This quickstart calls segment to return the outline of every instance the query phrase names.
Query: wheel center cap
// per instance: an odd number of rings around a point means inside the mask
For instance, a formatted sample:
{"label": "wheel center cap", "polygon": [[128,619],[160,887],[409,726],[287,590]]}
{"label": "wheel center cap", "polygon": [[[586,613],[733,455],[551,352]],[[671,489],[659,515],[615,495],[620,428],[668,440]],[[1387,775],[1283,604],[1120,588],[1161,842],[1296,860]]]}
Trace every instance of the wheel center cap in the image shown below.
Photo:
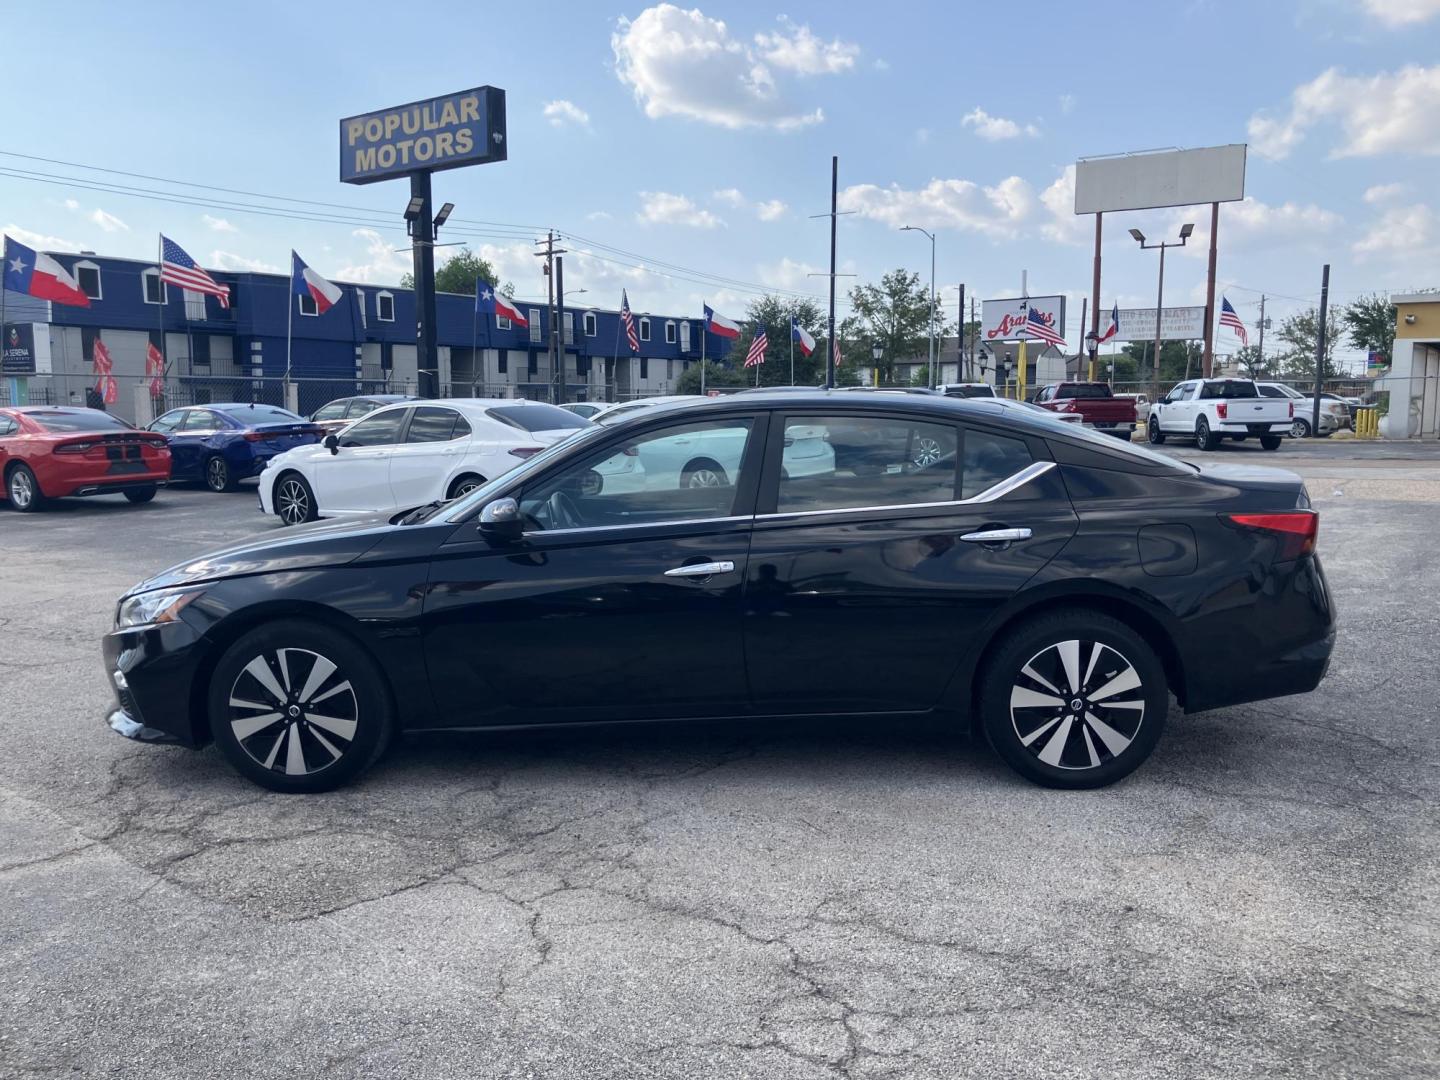
{"label": "wheel center cap", "polygon": [[290,705],[287,710],[287,714],[292,718],[298,718],[301,714],[301,708],[297,705]]}
{"label": "wheel center cap", "polygon": [[1078,697],[1071,700],[1070,705],[1071,710],[1078,713],[1084,709],[1084,701]]}

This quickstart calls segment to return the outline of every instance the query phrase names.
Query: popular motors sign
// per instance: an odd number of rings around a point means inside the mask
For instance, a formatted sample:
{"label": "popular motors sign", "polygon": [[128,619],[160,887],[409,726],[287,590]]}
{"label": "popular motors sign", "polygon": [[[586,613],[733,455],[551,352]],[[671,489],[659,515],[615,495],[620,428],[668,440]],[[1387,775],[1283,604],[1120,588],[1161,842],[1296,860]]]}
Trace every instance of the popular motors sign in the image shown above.
{"label": "popular motors sign", "polygon": [[[1160,309],[1160,339],[1165,340],[1197,340],[1204,339],[1205,306],[1188,307],[1169,307]],[[1114,338],[1124,341],[1154,341],[1156,328],[1156,309],[1150,308],[1118,309],[1118,331]],[[1105,314],[1102,310],[1102,329],[1105,322]]]}
{"label": "popular motors sign", "polygon": [[340,180],[347,183],[366,184],[420,171],[433,171],[507,160],[505,91],[488,86],[342,119],[340,123]]}
{"label": "popular motors sign", "polygon": [[1030,333],[1022,335],[1030,309],[1038,312],[1048,325],[1063,337],[1065,330],[1065,298],[1061,296],[1037,296],[1025,298],[1011,298],[984,301],[982,307],[982,340],[987,341],[1018,341],[1022,336],[1033,337]]}

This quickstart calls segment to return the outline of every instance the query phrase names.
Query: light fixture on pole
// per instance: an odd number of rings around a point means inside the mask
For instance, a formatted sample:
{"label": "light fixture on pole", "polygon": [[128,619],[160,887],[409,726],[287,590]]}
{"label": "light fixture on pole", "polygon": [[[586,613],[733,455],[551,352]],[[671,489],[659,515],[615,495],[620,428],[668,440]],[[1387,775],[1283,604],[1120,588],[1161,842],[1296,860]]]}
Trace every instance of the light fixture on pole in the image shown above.
{"label": "light fixture on pole", "polygon": [[1181,225],[1178,242],[1148,242],[1141,230],[1134,228],[1129,229],[1131,236],[1139,243],[1142,250],[1158,249],[1160,253],[1155,324],[1154,352],[1152,362],[1152,402],[1159,399],[1159,364],[1161,344],[1161,322],[1163,306],[1163,294],[1165,249],[1172,247],[1184,247],[1193,233],[1194,227],[1193,222]]}
{"label": "light fixture on pole", "polygon": [[884,348],[882,344],[877,341],[872,344],[872,358],[873,362],[872,371],[872,385],[878,387],[879,385],[879,376],[878,369],[884,354]]}
{"label": "light fixture on pole", "polygon": [[433,220],[433,227],[437,231],[447,220],[454,208],[454,204],[450,202],[445,202]]}
{"label": "light fixture on pole", "polygon": [[407,235],[413,237],[415,223],[419,220],[424,208],[424,199],[419,196],[412,196],[403,213],[403,218],[407,225]]}
{"label": "light fixture on pole", "polygon": [[928,364],[928,373],[929,385],[933,388],[936,383],[934,326],[935,310],[935,234],[923,228],[909,225],[900,227],[900,231],[918,231],[930,239],[932,250],[930,291],[930,304],[927,322]]}

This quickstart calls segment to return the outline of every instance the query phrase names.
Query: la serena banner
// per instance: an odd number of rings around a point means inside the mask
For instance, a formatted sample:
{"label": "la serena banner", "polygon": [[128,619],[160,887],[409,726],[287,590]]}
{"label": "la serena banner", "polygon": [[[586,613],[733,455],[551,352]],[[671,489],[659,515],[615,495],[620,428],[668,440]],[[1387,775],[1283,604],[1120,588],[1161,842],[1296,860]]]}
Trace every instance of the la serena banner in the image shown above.
{"label": "la serena banner", "polygon": [[505,160],[507,156],[505,91],[487,86],[340,120],[340,180],[347,183],[366,184],[417,171],[433,171]]}

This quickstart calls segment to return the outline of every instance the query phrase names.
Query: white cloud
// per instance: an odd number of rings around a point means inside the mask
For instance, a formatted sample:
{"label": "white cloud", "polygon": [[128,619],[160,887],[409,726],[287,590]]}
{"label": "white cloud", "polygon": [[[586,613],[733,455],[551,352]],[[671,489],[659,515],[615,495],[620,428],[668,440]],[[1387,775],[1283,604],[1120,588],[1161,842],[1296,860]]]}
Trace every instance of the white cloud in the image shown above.
{"label": "white cloud", "polygon": [[607,221],[612,219],[612,215],[608,211],[598,210],[586,214],[586,219],[592,221]]}
{"label": "white cloud", "polygon": [[249,258],[238,254],[217,249],[211,252],[209,263],[212,268],[231,271],[240,271],[278,273],[282,272],[282,267],[261,260]]}
{"label": "white cloud", "polygon": [[611,39],[618,79],[630,87],[648,118],[678,116],[732,129],[757,127],[789,132],[822,121],[822,109],[799,105],[778,85],[775,74],[826,74],[849,69],[855,61],[849,45],[819,42],[807,29],[787,25],[781,33],[757,36],[758,49],[732,36],[725,22],[710,18],[697,8],[687,11],[666,2],[648,8],[633,20],[621,19]]}
{"label": "white cloud", "polygon": [[876,58],[871,65],[876,71],[888,71],[890,68],[890,64],[884,58]]}
{"label": "white cloud", "polygon": [[804,75],[839,74],[853,69],[861,49],[858,45],[842,42],[837,39],[827,43],[815,36],[808,26],[796,26],[783,15],[779,17],[784,30],[771,34],[759,33],[755,35],[755,41],[762,57],[776,67]]}
{"label": "white cloud", "polygon": [[[1279,204],[1268,204],[1251,196],[1239,202],[1227,203],[1221,208],[1219,236],[1220,246],[1228,254],[1256,251],[1296,250],[1317,248],[1329,243],[1328,239],[1343,222],[1341,215],[1312,203],[1302,204],[1289,201]],[[1165,211],[1163,224],[1156,224],[1154,228],[1168,237],[1175,235],[1182,223],[1188,221],[1196,225],[1194,234],[1181,254],[1197,260],[1208,258],[1209,234],[1208,213],[1198,213],[1199,207]]]}
{"label": "white cloud", "polygon": [[31,248],[50,251],[78,251],[87,246],[72,240],[36,232],[11,223],[3,226],[0,232]]}
{"label": "white cloud", "polygon": [[394,251],[392,243],[376,230],[365,228],[352,230],[352,237],[364,241],[366,261],[353,263],[339,269],[335,276],[341,279],[363,283],[397,284],[402,275],[413,270],[413,260],[408,256]]}
{"label": "white cloud", "polygon": [[1375,258],[1393,259],[1397,257],[1406,257],[1429,250],[1440,240],[1440,217],[1426,204],[1388,208],[1362,238],[1351,246],[1358,260],[1363,262]]}
{"label": "white cloud", "polygon": [[107,233],[130,230],[130,226],[118,217],[97,207],[87,218]]}
{"label": "white cloud", "polygon": [[1426,21],[1440,13],[1440,0],[1362,0],[1365,12],[1390,27],[1398,27]]}
{"label": "white cloud", "polygon": [[1051,241],[1068,244],[1082,244],[1090,230],[1088,226],[1090,217],[1074,214],[1075,185],[1075,165],[1067,165],[1058,178],[1040,194],[1040,200],[1050,215],[1050,220],[1041,226],[1041,234]]}
{"label": "white cloud", "polygon": [[567,123],[589,128],[590,118],[589,114],[568,100],[558,99],[548,102],[543,109],[543,115],[554,127],[564,127]]}
{"label": "white cloud", "polygon": [[1344,139],[1330,152],[1332,157],[1361,157],[1393,152],[1440,156],[1440,65],[1427,68],[1411,64],[1393,72],[1382,72],[1372,76],[1347,76],[1334,67],[1293,91],[1289,113],[1279,117],[1257,112],[1247,125],[1254,148],[1263,156],[1279,159],[1289,155],[1313,126],[1328,119],[1339,122]]}
{"label": "white cloud", "polygon": [[770,222],[778,220],[784,216],[788,209],[787,204],[778,199],[757,202],[755,207],[757,215],[761,221]]}
{"label": "white cloud", "polygon": [[64,202],[64,206],[71,211],[78,211],[82,205],[78,201],[72,198],[67,198]]}
{"label": "white cloud", "polygon": [[783,257],[778,262],[767,264],[763,263],[756,266],[756,271],[760,282],[768,287],[793,292],[818,292],[823,283],[809,275],[824,272],[822,267]]}
{"label": "white cloud", "polygon": [[962,126],[974,127],[976,134],[980,137],[990,141],[996,141],[1016,138],[1023,135],[1033,137],[1039,135],[1039,130],[1032,124],[1019,125],[1016,121],[1001,117],[991,116],[980,107],[976,107],[962,118]]}
{"label": "white cloud", "polygon": [[922,189],[906,189],[894,184],[884,188],[867,184],[851,186],[839,192],[840,208],[898,227],[910,225],[932,228],[948,227],[977,232],[996,237],[1012,238],[1034,209],[1035,197],[1030,185],[1018,176],[1012,176],[993,186],[982,186],[967,180],[933,179]]}
{"label": "white cloud", "polygon": [[1062,115],[1068,115],[1072,113],[1076,105],[1077,101],[1075,95],[1068,93],[1064,93],[1058,96],[1059,107]]}
{"label": "white cloud", "polygon": [[209,229],[216,232],[233,233],[239,232],[238,228],[233,224],[224,218],[215,217],[209,214],[202,214],[202,219]]}
{"label": "white cloud", "polygon": [[744,205],[746,200],[743,194],[738,188],[731,187],[724,189],[715,191],[712,196],[717,201],[724,202],[730,205],[738,207]]}
{"label": "white cloud", "polygon": [[643,203],[636,219],[646,224],[682,225],[709,229],[723,225],[722,220],[708,210],[702,209],[686,196],[671,193],[641,191],[640,197]]}
{"label": "white cloud", "polygon": [[1371,204],[1376,204],[1393,200],[1402,194],[1407,190],[1407,184],[1398,182],[1374,185],[1366,189],[1363,195],[1364,201]]}

